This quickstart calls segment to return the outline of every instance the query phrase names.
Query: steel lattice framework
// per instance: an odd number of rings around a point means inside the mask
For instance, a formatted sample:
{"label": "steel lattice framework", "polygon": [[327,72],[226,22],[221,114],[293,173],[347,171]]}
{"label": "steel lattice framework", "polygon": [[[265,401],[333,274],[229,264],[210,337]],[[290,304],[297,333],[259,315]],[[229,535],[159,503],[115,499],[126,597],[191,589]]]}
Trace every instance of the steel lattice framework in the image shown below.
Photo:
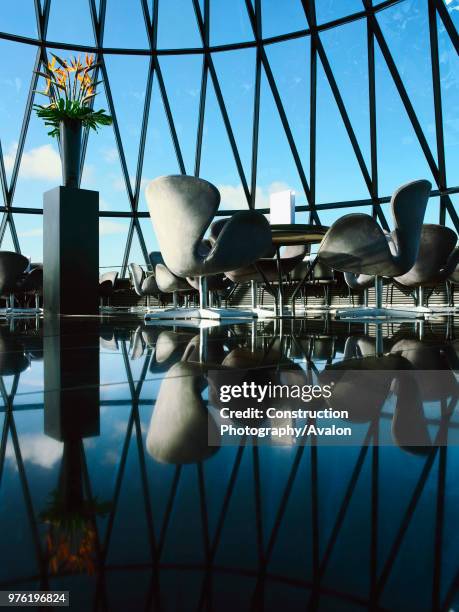
{"label": "steel lattice framework", "polygon": [[[379,48],[435,182],[432,197],[440,197],[439,222],[445,224],[447,213],[459,233],[459,218],[450,195],[459,193],[459,186],[448,184],[446,171],[437,20],[441,20],[455,50],[459,53],[459,36],[443,0],[428,0],[429,35],[436,142],[436,151],[432,151],[401,75],[376,17],[377,13],[407,0],[386,0],[373,7],[371,0],[362,0],[362,11],[319,25],[316,20],[315,0],[300,0],[308,28],[269,38],[263,38],[261,0],[244,0],[254,40],[245,42],[215,46],[210,46],[210,0],[190,0],[193,6],[202,47],[181,49],[157,49],[159,0],[140,0],[149,45],[147,49],[110,48],[103,46],[107,0],[100,0],[98,8],[94,0],[88,0],[96,45],[81,45],[46,40],[52,0],[34,0],[38,39],[2,32],[0,38],[37,47],[34,71],[47,61],[47,50],[59,49],[96,53],[110,113],[114,118],[113,128],[130,209],[126,212],[100,211],[100,217],[122,217],[130,219],[122,266],[122,276],[126,271],[135,232],[148,266],[148,251],[139,220],[149,214],[138,209],[153,86],[156,78],[164,108],[180,172],[199,176],[200,171],[208,82],[212,83],[239,178],[248,207],[255,207],[259,140],[260,88],[262,73],[266,77],[307,201],[306,206],[298,206],[296,210],[309,212],[309,221],[319,223],[320,210],[370,205],[374,214],[384,228],[389,229],[382,205],[391,200],[387,194],[380,195],[378,185],[377,120],[375,62],[375,42]],[[318,61],[322,67],[354,153],[368,193],[368,199],[320,204],[316,202],[317,92],[317,77]],[[370,132],[370,166],[366,163],[342,95],[320,36],[322,32],[356,20],[365,20],[367,37],[368,90]],[[269,45],[302,37],[310,37],[310,63],[309,182],[266,51]],[[149,56],[149,64],[134,187],[131,183],[105,59],[110,54]],[[213,59],[214,53],[249,48],[256,48],[255,86],[252,122],[252,147],[250,172],[245,172]],[[198,121],[196,128],[196,144],[193,170],[185,167],[184,158],[159,60],[159,56],[197,54],[203,57]],[[13,200],[33,105],[38,76],[32,73],[30,86],[11,178],[8,183],[0,141],[0,178],[3,197],[2,218],[0,225],[0,247],[9,226],[15,250],[21,252],[13,215],[21,213],[42,214],[42,210],[15,206]],[[89,133],[85,133],[82,157],[86,156]],[[229,215],[232,211],[224,210],[220,214]]]}

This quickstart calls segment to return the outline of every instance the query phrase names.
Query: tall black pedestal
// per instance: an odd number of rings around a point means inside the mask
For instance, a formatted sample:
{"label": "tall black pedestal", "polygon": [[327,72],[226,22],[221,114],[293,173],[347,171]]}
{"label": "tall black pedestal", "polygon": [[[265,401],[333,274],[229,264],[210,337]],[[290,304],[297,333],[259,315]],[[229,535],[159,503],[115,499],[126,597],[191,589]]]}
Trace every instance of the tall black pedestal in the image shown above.
{"label": "tall black pedestal", "polygon": [[44,224],[43,228],[44,246],[44,313],[54,314],[73,315],[97,314],[99,310],[98,281],[99,277],[99,192],[60,186],[44,194]]}

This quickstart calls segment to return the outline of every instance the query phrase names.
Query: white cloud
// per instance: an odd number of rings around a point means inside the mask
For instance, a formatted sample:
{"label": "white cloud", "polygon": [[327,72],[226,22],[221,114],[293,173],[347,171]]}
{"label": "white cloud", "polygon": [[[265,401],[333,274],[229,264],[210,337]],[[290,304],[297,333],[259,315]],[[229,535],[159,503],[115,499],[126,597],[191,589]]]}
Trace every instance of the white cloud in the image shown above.
{"label": "white cloud", "polygon": [[114,163],[118,158],[118,151],[116,147],[108,147],[110,148],[105,148],[102,150],[102,154],[105,161],[109,163]]}
{"label": "white cloud", "polygon": [[18,232],[18,236],[21,237],[39,237],[43,236],[43,231],[42,227],[37,227],[31,229],[20,232]]}
{"label": "white cloud", "polygon": [[[20,177],[25,179],[38,180],[60,181],[62,177],[61,170],[61,162],[59,154],[51,144],[46,144],[23,152],[19,173]],[[14,166],[17,148],[17,142],[10,147],[4,158],[6,171],[11,172]]]}
{"label": "white cloud", "polygon": [[[21,451],[23,460],[46,469],[51,469],[58,460],[62,457],[62,443],[41,434],[23,434],[21,437]],[[16,460],[12,444],[9,444],[6,449],[6,458],[10,460],[15,464]]]}
{"label": "white cloud", "polygon": [[[222,184],[218,186],[221,196],[220,210],[247,209],[247,202],[242,185],[224,185]],[[256,208],[269,208],[269,195],[276,192],[290,189],[289,185],[280,181],[272,182],[268,187],[257,187],[256,192]]]}
{"label": "white cloud", "polygon": [[99,235],[108,235],[121,234],[126,232],[127,230],[126,226],[118,222],[113,221],[109,219],[101,219],[99,223]]}

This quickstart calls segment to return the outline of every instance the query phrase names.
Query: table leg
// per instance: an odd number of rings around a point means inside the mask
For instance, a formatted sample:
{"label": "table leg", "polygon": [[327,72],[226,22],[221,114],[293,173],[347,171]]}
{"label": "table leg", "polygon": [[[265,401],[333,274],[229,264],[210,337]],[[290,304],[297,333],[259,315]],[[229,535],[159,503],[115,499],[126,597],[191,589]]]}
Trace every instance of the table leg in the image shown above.
{"label": "table leg", "polygon": [[283,316],[284,306],[283,278],[282,275],[282,265],[280,255],[280,249],[279,245],[276,249],[277,270],[278,274],[278,292],[277,307],[278,311],[276,314],[279,316]]}

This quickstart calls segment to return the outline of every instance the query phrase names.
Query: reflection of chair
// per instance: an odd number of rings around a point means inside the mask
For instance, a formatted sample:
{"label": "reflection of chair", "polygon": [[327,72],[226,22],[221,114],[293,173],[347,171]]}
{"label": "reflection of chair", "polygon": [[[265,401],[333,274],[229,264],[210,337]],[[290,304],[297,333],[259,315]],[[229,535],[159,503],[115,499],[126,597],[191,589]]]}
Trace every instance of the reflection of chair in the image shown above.
{"label": "reflection of chair", "polygon": [[322,385],[329,384],[333,385],[333,393],[327,402],[333,410],[347,411],[349,415],[349,421],[359,423],[369,422],[374,419],[379,417],[380,412],[389,394],[395,371],[399,370],[410,369],[410,363],[400,355],[390,355],[388,356],[370,356],[346,359],[328,366],[325,371],[320,374],[320,381]]}
{"label": "reflection of chair", "polygon": [[391,201],[392,212],[395,228],[390,235],[386,235],[374,219],[367,214],[351,214],[341,217],[330,227],[319,248],[318,259],[325,262],[329,267],[342,271],[375,276],[376,307],[350,310],[336,314],[357,317],[419,316],[419,311],[382,308],[382,296],[381,277],[393,278],[405,274],[415,263],[418,253],[423,220],[431,186],[427,180],[419,180],[408,183],[396,190]]}
{"label": "reflection of chair", "polygon": [[148,452],[153,458],[162,463],[186,464],[204,461],[213,455],[219,449],[218,445],[210,446],[208,442],[208,436],[217,439],[218,433],[217,427],[212,417],[208,412],[204,401],[202,397],[205,381],[202,368],[196,364],[184,362],[179,362],[171,367],[163,378],[153,412],[147,436],[146,446]]}
{"label": "reflection of chair", "polygon": [[176,313],[167,313],[170,318],[187,318],[192,317],[218,319],[224,317],[232,317],[252,314],[239,311],[208,308],[207,299],[206,277],[240,268],[251,264],[272,249],[271,233],[268,222],[261,213],[251,210],[236,212],[225,225],[212,247],[203,242],[204,235],[217,211],[221,196],[215,186],[203,180],[186,175],[161,177],[150,182],[146,190],[146,196],[153,225],[163,258],[169,270],[179,277],[199,277],[200,308],[192,311],[177,310]]}
{"label": "reflection of chair", "polygon": [[402,275],[394,278],[394,283],[404,289],[413,290],[418,288],[418,306],[424,306],[424,288],[430,287],[434,288],[441,283],[454,271],[459,259],[459,251],[455,250],[458,235],[451,229],[444,226],[432,224],[424,224],[422,228],[419,250],[416,260],[412,268]]}
{"label": "reflection of chair", "polygon": [[25,354],[24,347],[18,342],[17,338],[6,329],[2,328],[0,331],[0,376],[10,376],[24,371],[29,365],[29,361]]}
{"label": "reflection of chair", "polygon": [[4,251],[0,251],[0,297],[5,298],[10,309],[14,307],[14,296],[18,291],[25,272],[29,265],[29,260],[22,255],[14,252]]}
{"label": "reflection of chair", "polygon": [[147,276],[145,272],[141,266],[134,263],[129,264],[129,269],[136,293],[142,297],[146,297],[147,307],[150,305],[150,297],[159,298],[159,289],[154,275],[152,274]]}

